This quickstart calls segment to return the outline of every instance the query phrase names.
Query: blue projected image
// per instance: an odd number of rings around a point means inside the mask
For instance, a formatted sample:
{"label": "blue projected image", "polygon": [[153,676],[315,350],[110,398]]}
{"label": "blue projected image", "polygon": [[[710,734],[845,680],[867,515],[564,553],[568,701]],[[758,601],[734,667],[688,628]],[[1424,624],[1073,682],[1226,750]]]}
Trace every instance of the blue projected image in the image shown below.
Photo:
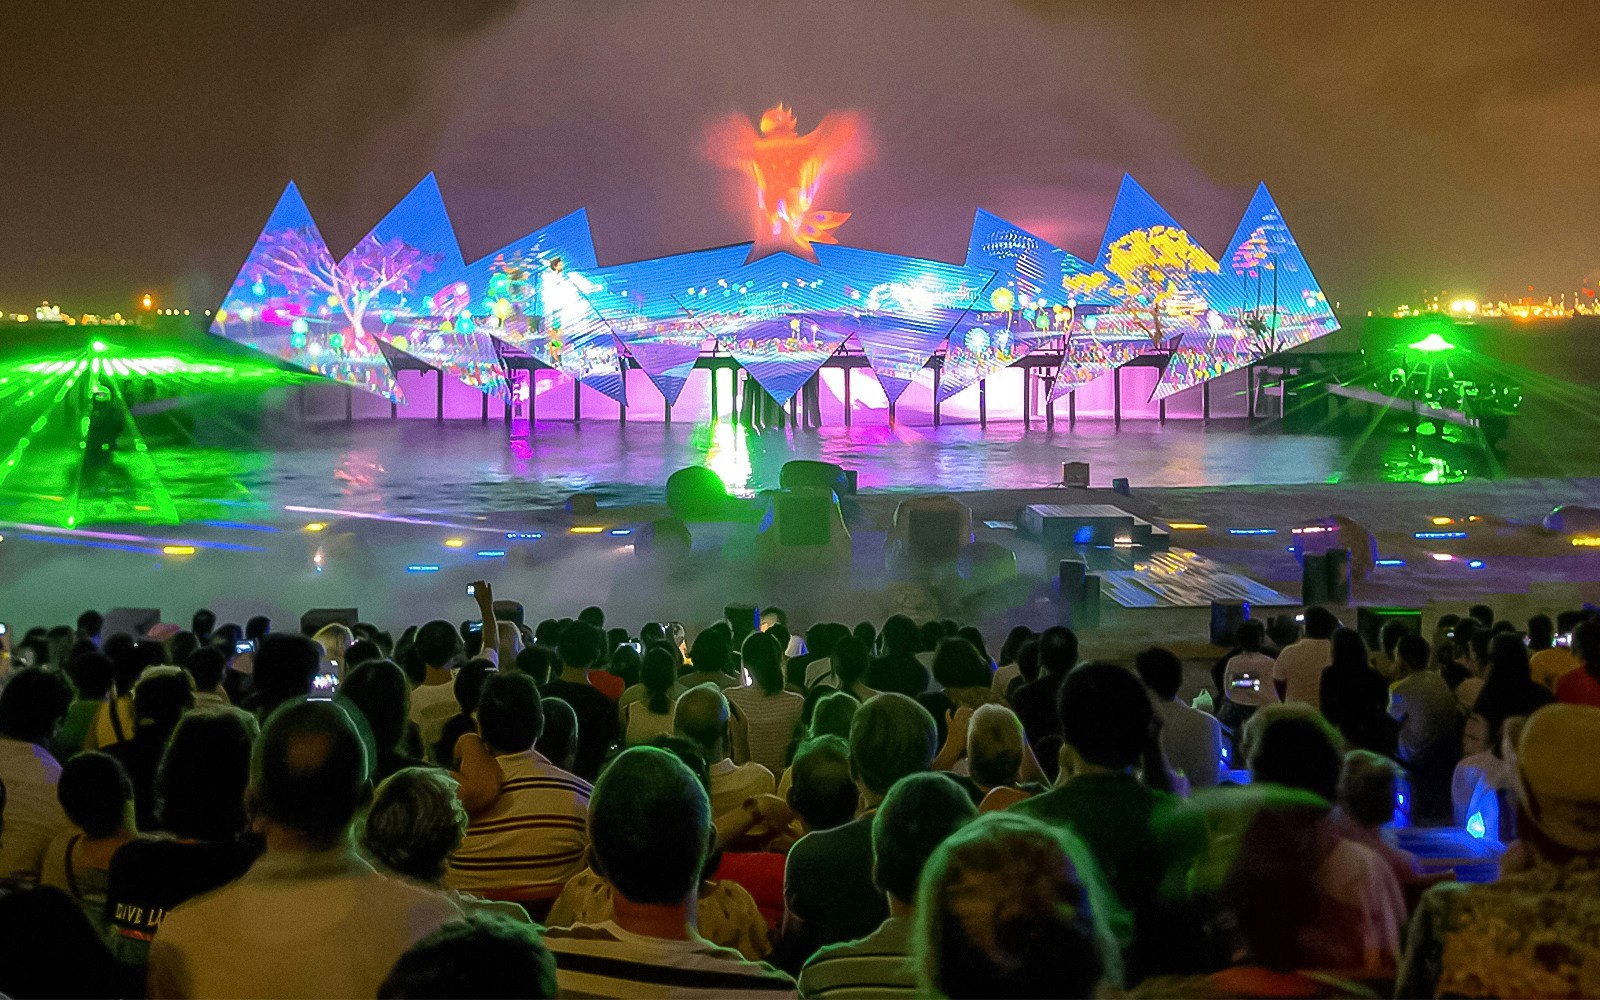
{"label": "blue projected image", "polygon": [[492,338],[476,329],[459,246],[435,179],[430,173],[338,263],[353,325],[371,336],[444,371],[468,385],[496,395],[505,395],[507,385]]}
{"label": "blue projected image", "polygon": [[670,405],[709,344],[723,348],[779,403],[787,402],[847,340],[856,342],[892,404],[934,358],[942,402],[1032,354],[1053,400],[1143,355],[1157,355],[1164,365],[1152,397],[1159,399],[1338,329],[1337,320],[1265,185],[1258,188],[1223,258],[1214,258],[1129,176],[1124,178],[1093,264],[987,211],[976,211],[965,261],[957,264],[818,243],[815,263],[781,251],[747,264],[749,243],[600,268],[583,209],[466,264],[435,180],[430,174],[336,264],[293,183],[288,186],[216,314],[211,331],[334,380],[399,401],[401,395],[384,349],[403,351],[488,394],[507,391],[502,351],[520,352],[625,404],[625,364],[639,366]]}
{"label": "blue projected image", "polygon": [[391,367],[376,340],[363,329],[360,295],[346,284],[294,183],[289,183],[225,298],[215,312],[210,332],[282,359],[312,373],[398,401],[402,398]]}

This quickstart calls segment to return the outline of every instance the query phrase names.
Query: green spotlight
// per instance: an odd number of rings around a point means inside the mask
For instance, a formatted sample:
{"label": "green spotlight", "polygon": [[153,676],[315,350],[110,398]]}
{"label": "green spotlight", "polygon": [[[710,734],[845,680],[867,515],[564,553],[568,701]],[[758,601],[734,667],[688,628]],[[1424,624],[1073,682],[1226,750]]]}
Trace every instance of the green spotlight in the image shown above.
{"label": "green spotlight", "polygon": [[1440,353],[1454,350],[1456,346],[1448,341],[1436,331],[1429,334],[1421,340],[1407,345],[1408,350],[1424,353]]}

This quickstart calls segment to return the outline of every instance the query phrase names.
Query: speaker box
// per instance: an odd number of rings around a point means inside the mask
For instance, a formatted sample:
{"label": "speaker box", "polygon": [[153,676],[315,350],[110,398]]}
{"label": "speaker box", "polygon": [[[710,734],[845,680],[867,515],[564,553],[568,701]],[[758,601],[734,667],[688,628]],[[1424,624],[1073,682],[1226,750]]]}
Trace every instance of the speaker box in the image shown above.
{"label": "speaker box", "polygon": [[1409,634],[1421,635],[1422,613],[1420,609],[1399,607],[1372,607],[1362,606],[1357,609],[1357,630],[1370,648],[1379,649],[1379,635],[1384,626],[1391,621],[1398,621],[1404,624]]}
{"label": "speaker box", "polygon": [[1131,496],[1131,487],[1129,478],[1114,478],[1112,481],[1112,488],[1115,493],[1125,496]]}
{"label": "speaker box", "polygon": [[101,636],[107,637],[120,633],[125,633],[137,638],[143,638],[151,628],[160,622],[161,613],[159,608],[127,607],[114,607],[106,613]]}
{"label": "speaker box", "polygon": [[1346,549],[1333,549],[1322,553],[1306,554],[1303,561],[1302,580],[1302,604],[1307,606],[1319,604],[1338,606],[1348,605],[1351,595],[1350,551]]}
{"label": "speaker box", "polygon": [[1240,601],[1213,601],[1211,605],[1209,640],[1212,645],[1226,648],[1232,646],[1238,629],[1244,622],[1250,619],[1250,606],[1248,602]]}
{"label": "speaker box", "polygon": [[1071,626],[1075,629],[1095,628],[1100,625],[1101,597],[1101,577],[1097,574],[1088,574],[1083,578],[1081,591],[1071,608],[1070,617]]}
{"label": "speaker box", "polygon": [[842,496],[854,492],[847,471],[837,464],[810,460],[791,460],[782,466],[780,472],[780,487],[784,489],[806,489],[829,490]]}
{"label": "speaker box", "polygon": [[784,546],[824,546],[829,543],[831,522],[836,502],[831,492],[813,491],[783,492],[776,495],[775,502],[779,545]]}
{"label": "speaker box", "polygon": [[306,611],[300,618],[300,631],[307,636],[313,636],[324,627],[330,624],[341,624],[347,627],[353,627],[359,620],[358,608],[317,608]]}
{"label": "speaker box", "polygon": [[1090,464],[1086,462],[1062,462],[1062,485],[1067,487],[1082,488],[1088,488],[1090,484]]}

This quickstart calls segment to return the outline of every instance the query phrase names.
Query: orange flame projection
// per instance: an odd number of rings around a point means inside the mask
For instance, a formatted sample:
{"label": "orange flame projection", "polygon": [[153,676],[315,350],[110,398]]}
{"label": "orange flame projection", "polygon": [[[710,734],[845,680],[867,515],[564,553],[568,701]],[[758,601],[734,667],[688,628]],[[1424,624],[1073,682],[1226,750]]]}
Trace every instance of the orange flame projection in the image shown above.
{"label": "orange flame projection", "polygon": [[826,172],[839,173],[850,168],[863,149],[864,133],[858,114],[837,111],[826,115],[813,131],[799,135],[793,110],[780,103],[762,113],[757,131],[746,119],[736,115],[719,122],[708,134],[710,156],[719,164],[745,173],[755,183],[755,244],[748,259],[752,261],[783,250],[815,262],[811,243],[838,243],[832,232],[851,216],[846,212],[812,209],[813,202]]}

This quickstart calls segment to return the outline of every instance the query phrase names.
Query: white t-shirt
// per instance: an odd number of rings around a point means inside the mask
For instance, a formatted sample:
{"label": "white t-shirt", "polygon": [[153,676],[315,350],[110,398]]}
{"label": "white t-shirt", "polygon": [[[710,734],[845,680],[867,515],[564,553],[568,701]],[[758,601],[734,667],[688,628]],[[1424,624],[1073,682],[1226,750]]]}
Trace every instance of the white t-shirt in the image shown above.
{"label": "white t-shirt", "polygon": [[1306,638],[1292,644],[1281,651],[1273,666],[1273,679],[1285,683],[1283,702],[1302,702],[1320,710],[1320,682],[1322,673],[1331,663],[1331,640]]}
{"label": "white t-shirt", "polygon": [[0,779],[6,790],[5,807],[0,819],[0,878],[16,875],[38,876],[47,847],[59,835],[74,829],[59,804],[56,790],[62,768],[50,752],[35,744],[0,736]]}
{"label": "white t-shirt", "polygon": [[410,697],[410,719],[419,726],[423,748],[429,752],[435,743],[439,740],[448,721],[460,712],[460,707],[455,698],[453,682],[436,684],[424,684],[412,690]]}
{"label": "white t-shirt", "polygon": [[284,852],[264,854],[241,879],[176,907],[165,916],[150,947],[150,997],[373,997],[398,958],[411,945],[461,913],[446,895],[379,874],[349,848],[324,852]]}
{"label": "white t-shirt", "polygon": [[758,763],[753,762],[737,765],[728,757],[709,766],[711,797],[712,817],[723,816],[740,807],[748,797],[774,792],[775,781],[772,771]]}

